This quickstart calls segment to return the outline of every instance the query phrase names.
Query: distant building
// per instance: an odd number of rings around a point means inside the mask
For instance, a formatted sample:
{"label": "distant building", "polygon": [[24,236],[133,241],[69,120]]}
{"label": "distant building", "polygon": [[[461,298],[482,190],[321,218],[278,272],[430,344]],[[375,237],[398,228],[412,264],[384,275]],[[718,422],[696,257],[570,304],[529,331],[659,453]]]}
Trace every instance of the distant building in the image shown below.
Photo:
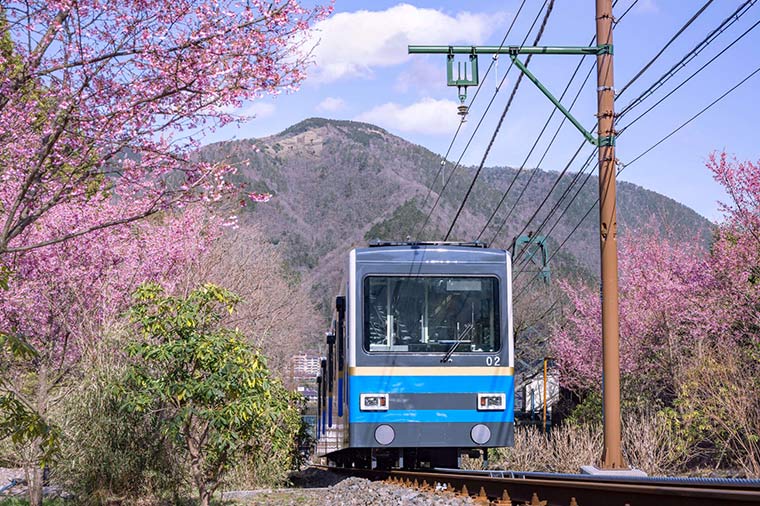
{"label": "distant building", "polygon": [[318,393],[316,389],[310,388],[307,386],[297,386],[297,392],[303,395],[310,402],[316,403],[318,398]]}
{"label": "distant building", "polygon": [[304,379],[308,378],[312,379],[317,377],[320,373],[320,357],[315,355],[302,354],[293,356],[291,360],[294,379],[300,378]]}

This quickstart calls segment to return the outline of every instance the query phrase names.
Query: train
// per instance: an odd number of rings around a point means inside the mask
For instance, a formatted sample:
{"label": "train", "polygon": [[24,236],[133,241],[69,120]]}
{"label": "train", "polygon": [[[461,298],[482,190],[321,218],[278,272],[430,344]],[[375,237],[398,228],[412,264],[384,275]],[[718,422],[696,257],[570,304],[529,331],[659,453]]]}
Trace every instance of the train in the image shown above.
{"label": "train", "polygon": [[315,455],[336,466],[385,469],[458,468],[463,455],[487,457],[488,448],[512,446],[514,437],[514,347],[512,317],[511,256],[506,250],[489,248],[478,242],[378,242],[349,251],[344,292],[335,299],[333,326],[326,334],[327,357],[322,358],[318,384]]}

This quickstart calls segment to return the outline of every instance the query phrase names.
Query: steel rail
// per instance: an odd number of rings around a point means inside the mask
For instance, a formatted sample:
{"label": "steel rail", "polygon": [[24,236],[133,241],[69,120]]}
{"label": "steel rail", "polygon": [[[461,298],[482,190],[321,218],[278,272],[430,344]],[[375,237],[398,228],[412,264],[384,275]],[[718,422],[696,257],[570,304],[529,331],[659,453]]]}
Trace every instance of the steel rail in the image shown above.
{"label": "steel rail", "polygon": [[492,474],[510,472],[492,471],[475,472],[460,470],[430,471],[373,470],[314,466],[332,472],[375,480],[390,480],[394,482],[402,482],[409,486],[416,481],[418,489],[424,481],[429,485],[430,492],[443,486],[450,490],[461,491],[466,486],[468,495],[475,497],[482,491],[493,504],[508,504],[502,500],[506,491],[513,505],[534,502],[534,495],[547,506],[572,504],[573,499],[578,506],[680,506],[685,504],[697,506],[715,506],[760,504],[760,482],[753,480],[676,480],[665,478],[637,478],[541,473],[527,473],[505,477]]}

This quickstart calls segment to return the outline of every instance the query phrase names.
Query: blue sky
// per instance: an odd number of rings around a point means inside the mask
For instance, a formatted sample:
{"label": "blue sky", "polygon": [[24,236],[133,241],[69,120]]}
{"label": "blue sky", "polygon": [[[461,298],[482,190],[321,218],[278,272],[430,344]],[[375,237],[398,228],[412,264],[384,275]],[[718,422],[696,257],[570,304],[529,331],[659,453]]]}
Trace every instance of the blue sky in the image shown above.
{"label": "blue sky", "polygon": [[[406,44],[499,45],[521,2],[517,1],[419,1],[409,2],[336,0],[334,15],[316,25],[314,62],[299,92],[265,98],[245,106],[241,112],[256,116],[241,126],[228,126],[209,136],[208,141],[269,136],[303,119],[314,116],[371,122],[442,155],[447,150],[458,124],[456,88],[446,87],[444,55],[407,55]],[[726,198],[703,164],[712,151],[723,149],[741,159],[760,160],[758,128],[760,72],[718,104],[623,172],[620,178],[670,196],[715,221],[720,218],[717,202]],[[760,66],[760,27],[756,28],[617,139],[619,161],[627,163]],[[704,2],[639,0],[615,29],[615,84],[618,92],[661,48]],[[520,166],[554,106],[525,78],[485,165]],[[704,12],[618,100],[616,107],[619,111],[674,64],[743,2],[736,0],[714,1]],[[595,31],[594,2],[587,0],[557,0],[540,45],[587,45]],[[644,111],[760,19],[760,1],[654,95],[628,115],[630,120]],[[512,69],[462,161],[467,164],[479,163],[518,74]],[[529,68],[558,96],[578,63],[578,56],[534,56]],[[449,160],[457,160],[495,90],[496,80],[492,70],[471,109],[469,119],[455,141]],[[579,132],[566,123],[540,167],[547,170],[561,170],[582,140]],[[596,110],[595,73],[584,88],[573,112],[584,125],[592,126]],[[505,44],[519,46],[543,2],[528,0]],[[535,167],[561,118],[557,113],[526,167]],[[588,56],[568,95],[573,97],[592,62]],[[619,0],[614,12],[618,17],[634,0]],[[498,79],[502,79],[509,60],[503,56],[498,62]],[[489,56],[480,56],[481,76],[490,62]],[[570,169],[577,170],[584,155]]]}

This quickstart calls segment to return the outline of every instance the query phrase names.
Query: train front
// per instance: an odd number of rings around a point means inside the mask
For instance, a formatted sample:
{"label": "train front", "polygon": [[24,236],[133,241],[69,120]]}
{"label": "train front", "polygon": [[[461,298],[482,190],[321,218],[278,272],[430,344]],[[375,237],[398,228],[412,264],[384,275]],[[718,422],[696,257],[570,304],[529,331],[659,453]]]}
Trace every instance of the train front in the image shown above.
{"label": "train front", "polygon": [[461,451],[513,445],[514,395],[510,256],[505,251],[473,246],[432,244],[383,246],[355,249],[350,254],[347,310],[349,447],[356,449],[367,448],[373,466],[394,467],[456,467]]}

